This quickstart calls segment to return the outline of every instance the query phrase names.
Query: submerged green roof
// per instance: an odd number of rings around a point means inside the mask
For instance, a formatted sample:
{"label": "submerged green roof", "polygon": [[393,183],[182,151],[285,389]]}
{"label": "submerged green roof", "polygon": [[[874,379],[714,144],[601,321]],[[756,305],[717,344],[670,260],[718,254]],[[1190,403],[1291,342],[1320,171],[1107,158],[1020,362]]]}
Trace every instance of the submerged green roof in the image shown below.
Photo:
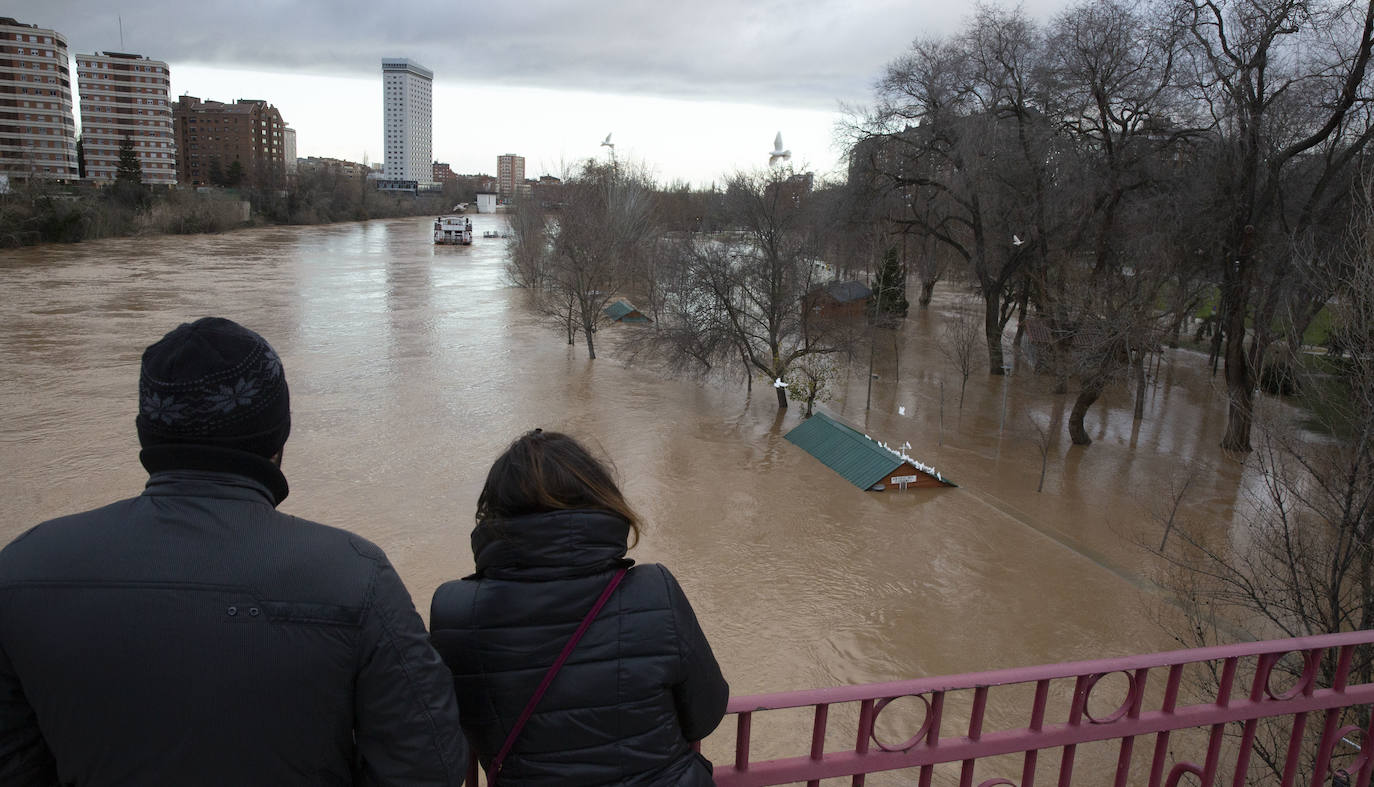
{"label": "submerged green roof", "polygon": [[639,313],[637,309],[625,301],[619,300],[607,306],[604,311],[612,320],[626,322],[651,322],[648,318]]}
{"label": "submerged green roof", "polygon": [[903,463],[902,459],[859,432],[821,413],[816,413],[786,434],[785,439],[797,445],[859,488],[867,490]]}

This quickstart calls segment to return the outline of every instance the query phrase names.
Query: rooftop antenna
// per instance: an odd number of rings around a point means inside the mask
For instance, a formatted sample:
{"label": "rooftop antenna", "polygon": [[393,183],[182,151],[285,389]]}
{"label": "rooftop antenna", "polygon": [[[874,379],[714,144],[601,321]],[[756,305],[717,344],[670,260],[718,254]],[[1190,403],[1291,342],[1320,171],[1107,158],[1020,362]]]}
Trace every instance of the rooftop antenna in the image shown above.
{"label": "rooftop antenna", "polygon": [[123,29],[122,26],[122,15],[117,15],[118,22],[119,26],[120,42],[120,46],[121,50],[125,49]]}

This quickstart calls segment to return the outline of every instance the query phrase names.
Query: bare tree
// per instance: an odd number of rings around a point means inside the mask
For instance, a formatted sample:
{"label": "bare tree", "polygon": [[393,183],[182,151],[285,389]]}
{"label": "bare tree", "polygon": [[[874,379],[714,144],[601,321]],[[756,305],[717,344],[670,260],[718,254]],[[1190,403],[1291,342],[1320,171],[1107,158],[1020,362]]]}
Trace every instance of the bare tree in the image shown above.
{"label": "bare tree", "polygon": [[814,403],[828,401],[831,397],[831,386],[840,373],[833,360],[827,357],[812,355],[804,358],[794,366],[787,380],[787,393],[790,398],[805,403],[805,419],[813,416]]}
{"label": "bare tree", "polygon": [[[517,217],[516,252],[512,259],[513,275],[530,276],[540,292],[536,300],[542,310],[563,325],[571,344],[579,330],[585,341],[590,359],[596,359],[595,336],[598,327],[606,322],[605,307],[618,296],[637,268],[655,236],[653,190],[646,173],[631,164],[586,162],[576,176],[566,179],[562,188],[563,206],[556,216],[542,225],[532,217]],[[539,247],[541,234],[548,240]]]}
{"label": "bare tree", "polygon": [[1200,159],[1206,226],[1213,229],[1202,245],[1220,270],[1220,314],[1228,398],[1228,425],[1221,447],[1233,451],[1250,451],[1255,382],[1274,332],[1275,317],[1285,310],[1312,315],[1328,295],[1305,286],[1288,256],[1289,240],[1320,229],[1344,201],[1349,181],[1374,131],[1367,105],[1371,97],[1366,75],[1374,41],[1374,0],[1174,0],[1170,10],[1191,41],[1192,90],[1200,105],[1199,116],[1214,119],[1205,158]]}
{"label": "bare tree", "polygon": [[511,238],[508,244],[509,253],[507,265],[507,276],[516,287],[535,288],[542,286],[544,274],[544,263],[549,253],[551,224],[547,209],[536,198],[517,198],[509,217]]}
{"label": "bare tree", "polygon": [[971,298],[965,298],[961,303],[957,304],[952,314],[941,327],[937,343],[940,352],[961,376],[959,410],[963,408],[967,381],[976,365],[979,351],[983,342],[979,322],[974,312],[976,306]]}
{"label": "bare tree", "polygon": [[[723,363],[736,363],[768,380],[787,380],[795,364],[809,357],[839,353],[847,349],[851,331],[846,321],[825,319],[809,297],[820,278],[817,265],[818,221],[811,204],[811,176],[796,173],[789,168],[774,169],[736,174],[729,179],[723,202],[723,216],[731,230],[718,237],[685,237],[674,250],[665,288],[665,314],[658,330],[644,341],[673,368],[705,372]],[[776,388],[778,408],[788,407],[786,389]]]}
{"label": "bare tree", "polygon": [[1022,12],[980,6],[967,30],[955,39],[915,41],[909,53],[890,64],[878,87],[878,104],[866,125],[868,138],[879,138],[887,151],[879,158],[895,189],[915,207],[897,220],[938,243],[968,267],[985,302],[984,329],[990,374],[1003,374],[1003,331],[1026,294],[1025,269],[1045,256],[1045,243],[1055,236],[1043,207],[1053,175],[1053,135],[1038,77],[1043,71],[1043,36]]}
{"label": "bare tree", "polygon": [[1033,413],[1027,412],[1026,417],[1031,429],[1031,440],[1040,454],[1042,461],[1037,489],[1037,494],[1042,492],[1047,469],[1048,457],[1054,441],[1054,431],[1050,420],[1047,416],[1043,424]]}
{"label": "bare tree", "polygon": [[[1354,342],[1348,359],[1311,358],[1306,362],[1317,370],[1304,384],[1308,422],[1303,428],[1276,413],[1257,412],[1258,444],[1249,458],[1260,481],[1228,529],[1174,512],[1161,521],[1164,531],[1159,548],[1149,547],[1175,569],[1170,577],[1189,619],[1180,641],[1205,645],[1240,635],[1258,639],[1363,630],[1374,627],[1374,213],[1365,213],[1352,251],[1319,270],[1305,273],[1337,293],[1331,302],[1339,341]],[[1374,652],[1362,645],[1355,653],[1351,681],[1366,682],[1374,678]],[[1273,768],[1281,767],[1286,739],[1281,736],[1257,747],[1257,753]],[[1328,661],[1320,665],[1319,678],[1329,687],[1336,665]],[[1369,707],[1357,710],[1353,724],[1368,724]]]}

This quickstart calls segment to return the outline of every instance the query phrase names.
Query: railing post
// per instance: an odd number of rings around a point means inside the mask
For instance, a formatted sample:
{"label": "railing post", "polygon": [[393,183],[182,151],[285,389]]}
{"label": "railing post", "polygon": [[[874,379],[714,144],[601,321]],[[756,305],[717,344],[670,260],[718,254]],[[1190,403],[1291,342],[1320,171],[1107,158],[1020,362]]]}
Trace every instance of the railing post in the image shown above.
{"label": "railing post", "polygon": [[[1150,774],[1149,787],[1160,787],[1163,778],[1170,733],[1167,729],[1157,733]],[[1173,714],[1175,710],[1182,673],[1183,665],[1177,664],[1171,666],[1166,686],[1165,696],[1161,706],[1161,713],[1166,714]]]}
{"label": "railing post", "polygon": [[752,713],[748,712],[738,713],[736,743],[735,770],[742,772],[747,771],[749,767],[749,759]]}
{"label": "railing post", "polygon": [[[980,740],[982,736],[982,726],[987,702],[988,690],[987,686],[980,686],[975,689],[974,699],[970,717],[968,736],[970,740],[975,741]],[[965,759],[962,764],[960,779],[960,787],[971,787],[976,763],[976,759]]]}
{"label": "railing post", "polygon": [[[1049,679],[1042,679],[1037,682],[1029,729],[1032,733],[1039,732],[1043,727],[1043,723],[1048,700],[1048,691],[1050,683]],[[1022,777],[1022,787],[1034,787],[1035,775],[1035,770],[1038,758],[1038,750],[1032,749],[1026,752],[1023,762]]]}
{"label": "railing post", "polygon": [[[1258,726],[1258,719],[1251,719],[1244,724],[1233,782],[1233,787],[1245,787],[1249,769],[1249,763]],[[1249,697],[1252,702],[1260,702],[1264,697],[1273,666],[1277,659],[1276,654],[1261,654],[1256,662],[1255,673]]]}
{"label": "railing post", "polygon": [[[861,755],[865,754],[869,751],[870,741],[872,736],[875,716],[874,709],[876,700],[866,699],[861,702],[857,739],[855,747],[856,754]],[[865,781],[865,775],[861,773],[854,775],[851,783],[852,787],[864,787]]]}
{"label": "railing post", "polygon": [[[1080,675],[1076,677],[1074,693],[1071,704],[1068,722],[1069,726],[1078,726],[1081,722],[1087,700],[1088,687],[1091,683],[1091,675]],[[1070,787],[1076,752],[1076,746],[1072,744],[1063,747],[1058,785],[1062,787]]]}
{"label": "railing post", "polygon": [[[810,756],[813,761],[821,761],[824,755],[828,713],[828,704],[818,703],[815,707],[813,726],[812,741]],[[820,787],[820,779],[807,781],[808,787]]]}
{"label": "railing post", "polygon": [[[928,728],[924,745],[929,748],[938,747],[940,738],[942,715],[945,692],[936,691],[929,707]],[[922,765],[919,781],[919,787],[930,787],[934,768],[933,764]]]}
{"label": "railing post", "polygon": [[[1140,668],[1135,673],[1135,678],[1130,687],[1131,692],[1130,703],[1126,718],[1132,720],[1138,720],[1144,700],[1144,694],[1148,678],[1149,668]],[[1113,787],[1125,787],[1133,754],[1134,735],[1123,738],[1118,757],[1117,772]]]}

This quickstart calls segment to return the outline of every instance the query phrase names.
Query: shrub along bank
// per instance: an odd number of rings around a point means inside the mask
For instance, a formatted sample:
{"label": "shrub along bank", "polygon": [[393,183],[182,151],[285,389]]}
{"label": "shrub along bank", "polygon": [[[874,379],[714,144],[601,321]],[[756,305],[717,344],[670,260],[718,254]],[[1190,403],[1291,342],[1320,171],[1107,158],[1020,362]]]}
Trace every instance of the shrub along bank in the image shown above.
{"label": "shrub along bank", "polygon": [[14,186],[9,194],[0,194],[0,248],[51,242],[70,243],[106,237],[145,234],[179,234],[212,233],[262,224],[312,224],[443,213],[451,206],[447,198],[437,195],[420,197],[379,192],[360,180],[324,173],[302,179],[283,190],[223,189],[202,192],[185,189],[155,189],[122,181],[100,189],[86,185],[66,186],[38,182]]}

